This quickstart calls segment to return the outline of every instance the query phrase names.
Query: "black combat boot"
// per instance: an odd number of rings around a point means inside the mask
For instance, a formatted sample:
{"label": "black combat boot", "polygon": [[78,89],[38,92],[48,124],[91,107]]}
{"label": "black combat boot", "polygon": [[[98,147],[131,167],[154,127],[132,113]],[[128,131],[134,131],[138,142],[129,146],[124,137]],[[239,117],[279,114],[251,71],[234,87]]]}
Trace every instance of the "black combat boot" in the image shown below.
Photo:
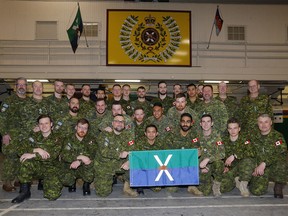
{"label": "black combat boot", "polygon": [[20,188],[21,192],[17,197],[12,200],[12,203],[20,203],[24,201],[25,199],[29,199],[31,196],[30,188],[30,184],[28,183],[22,183],[24,184],[20,184]]}
{"label": "black combat boot", "polygon": [[38,181],[38,185],[37,189],[39,190],[43,190],[43,179],[39,179]]}
{"label": "black combat boot", "polygon": [[84,196],[89,195],[91,194],[90,187],[90,183],[88,182],[84,182],[83,185],[83,194]]}
{"label": "black combat boot", "polygon": [[68,187],[68,192],[72,193],[70,192],[76,192],[76,183],[72,184],[74,185]]}
{"label": "black combat boot", "polygon": [[275,198],[279,198],[283,199],[283,190],[284,184],[275,182],[274,189],[274,196]]}

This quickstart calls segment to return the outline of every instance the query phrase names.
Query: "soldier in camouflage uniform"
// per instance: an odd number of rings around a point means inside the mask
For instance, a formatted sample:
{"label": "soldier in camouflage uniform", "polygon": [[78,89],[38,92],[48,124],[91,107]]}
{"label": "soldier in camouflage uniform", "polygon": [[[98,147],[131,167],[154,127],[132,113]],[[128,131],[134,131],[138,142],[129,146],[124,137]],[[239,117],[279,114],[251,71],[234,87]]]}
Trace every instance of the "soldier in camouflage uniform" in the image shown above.
{"label": "soldier in camouflage uniform", "polygon": [[134,110],[134,115],[133,113],[134,120],[133,122],[135,126],[135,140],[144,136],[145,136],[145,130],[147,123],[145,120],[145,115],[146,115],[144,111],[143,107],[136,107]]}
{"label": "soldier in camouflage uniform", "polygon": [[55,80],[54,83],[54,93],[51,95],[47,97],[48,103],[50,104],[49,111],[50,115],[53,120],[61,118],[68,112],[67,99],[63,94],[64,89],[65,87],[63,81],[59,80]]}
{"label": "soldier in camouflage uniform", "polygon": [[[217,197],[221,196],[220,187],[221,185],[222,175],[224,168],[224,164],[223,160],[225,156],[225,151],[223,142],[219,132],[213,128],[213,123],[212,116],[208,114],[204,114],[201,119],[201,123],[200,124],[202,128],[202,133],[199,134],[199,138],[201,154],[199,161],[200,173],[200,184],[198,188],[205,195],[209,195],[211,191],[211,187],[212,185],[213,196]],[[213,186],[212,183],[212,177],[213,179]]]}
{"label": "soldier in camouflage uniform", "polygon": [[226,129],[226,125],[228,118],[228,114],[225,105],[220,101],[213,98],[213,87],[210,85],[205,85],[203,88],[203,96],[204,100],[196,106],[196,112],[200,114],[200,118],[203,114],[209,114],[213,117],[214,127],[213,125],[214,130],[218,130],[220,133],[224,133]]}
{"label": "soldier in camouflage uniform", "polygon": [[122,97],[122,90],[121,85],[116,83],[116,84],[113,85],[112,90],[113,97],[108,99],[107,102],[107,106],[110,111],[112,108],[112,104],[115,102],[113,101],[118,101],[121,105],[123,109],[125,112],[126,113],[127,109],[126,111],[127,105],[127,101],[125,101]]}
{"label": "soldier in camouflage uniform", "polygon": [[22,203],[25,199],[29,199],[31,195],[30,188],[30,184],[34,178],[44,179],[44,197],[50,200],[55,200],[61,195],[62,185],[60,181],[59,174],[60,170],[59,163],[59,158],[60,152],[62,148],[62,141],[57,134],[52,133],[52,122],[51,118],[47,115],[40,115],[37,121],[41,132],[34,133],[26,140],[22,146],[18,148],[19,152],[21,165],[20,166],[19,176],[18,176],[20,183],[20,194],[16,198],[12,200],[12,203]]}
{"label": "soldier in camouflage uniform", "polygon": [[61,162],[63,167],[61,180],[64,186],[69,186],[69,192],[76,192],[76,187],[75,183],[76,179],[80,178],[84,180],[83,187],[83,195],[90,195],[90,184],[94,179],[94,160],[96,152],[96,143],[94,142],[95,138],[88,133],[89,127],[89,121],[83,118],[77,121],[76,128],[76,132],[69,134],[65,137],[64,142],[63,149],[61,153]]}
{"label": "soldier in camouflage uniform", "polygon": [[2,189],[8,192],[14,191],[17,189],[13,186],[13,182],[16,178],[18,173],[19,167],[19,158],[17,155],[17,148],[20,144],[23,138],[22,133],[22,129],[24,126],[24,122],[21,121],[21,115],[20,108],[26,104],[28,100],[26,96],[27,82],[25,78],[22,77],[17,79],[15,83],[16,93],[7,98],[3,101],[1,105],[0,120],[0,132],[2,136],[2,152],[4,155],[2,175],[3,185]]}
{"label": "soldier in camouflage uniform", "polygon": [[241,124],[244,130],[248,132],[254,131],[252,132],[258,132],[257,119],[259,115],[264,113],[269,114],[272,118],[273,116],[273,110],[268,96],[260,94],[259,89],[260,91],[260,85],[258,81],[256,80],[251,80],[248,84],[249,95],[242,98],[240,102],[239,114],[239,120],[241,120]]}
{"label": "soldier in camouflage uniform", "polygon": [[108,118],[108,116],[112,116],[112,112],[111,111],[107,109],[106,100],[103,98],[97,98],[95,104],[95,109],[88,115],[88,119],[90,123],[90,133],[91,133],[96,137],[99,135],[100,131],[99,126],[103,119]]}
{"label": "soldier in camouflage uniform", "polygon": [[215,99],[223,102],[227,110],[228,116],[229,118],[238,116],[237,115],[238,106],[237,99],[237,98],[233,96],[228,96],[227,93],[227,84],[223,81],[219,83],[218,86],[219,95],[215,97]]}
{"label": "soldier in camouflage uniform", "polygon": [[187,85],[187,106],[193,109],[194,111],[198,103],[200,103],[202,100],[199,99],[197,93],[197,88],[195,84],[191,83],[192,84]]}
{"label": "soldier in camouflage uniform", "polygon": [[[198,148],[199,150],[200,146],[198,140],[198,134],[196,130],[192,129],[192,127],[194,123],[193,119],[190,113],[183,113],[180,118],[180,123],[176,129],[175,127],[171,134],[170,132],[169,138],[168,138],[170,142],[167,142],[168,146],[168,149],[185,149]],[[189,186],[188,188],[188,192],[197,195],[203,195],[203,193],[198,190],[196,186]],[[169,187],[171,192],[171,190],[173,188],[175,192],[178,189],[175,187]]]}
{"label": "soldier in camouflage uniform", "polygon": [[257,165],[253,172],[253,176],[250,183],[250,190],[252,194],[257,195],[262,195],[266,193],[268,188],[269,180],[275,182],[274,191],[274,198],[283,198],[283,188],[287,181],[288,180],[287,175],[287,145],[284,138],[282,134],[272,128],[272,117],[268,114],[261,114],[258,118],[258,126],[260,131],[253,136],[252,139],[253,143],[255,143],[256,161]]}
{"label": "soldier in camouflage uniform", "polygon": [[228,135],[224,136],[223,140],[225,144],[225,166],[224,171],[223,178],[221,182],[221,192],[225,193],[234,189],[236,181],[236,187],[240,190],[242,197],[247,197],[251,194],[248,189],[248,185],[251,179],[254,168],[256,164],[254,159],[255,155],[254,147],[250,139],[247,138],[248,136],[240,132],[241,129],[239,121],[233,117],[228,120],[227,125]]}
{"label": "soldier in camouflage uniform", "polygon": [[173,99],[175,99],[177,94],[182,93],[183,93],[183,89],[181,84],[177,83],[173,85]]}
{"label": "soldier in camouflage uniform", "polygon": [[158,130],[159,137],[164,138],[170,133],[172,129],[171,124],[172,126],[172,121],[166,116],[162,113],[164,113],[164,110],[162,105],[160,102],[156,102],[153,107],[153,116],[148,117],[146,121],[147,121],[147,124],[155,124]]}
{"label": "soldier in camouflage uniform", "polygon": [[79,99],[75,97],[71,97],[73,98],[70,98],[68,106],[69,107],[69,111],[63,117],[56,119],[54,125],[53,130],[60,132],[64,137],[68,132],[68,134],[74,132],[77,121],[82,117],[79,113],[80,108]]}
{"label": "soldier in camouflage uniform", "polygon": [[147,101],[145,97],[146,97],[146,90],[144,86],[141,86],[137,88],[137,93],[138,99],[131,102],[132,111],[133,109],[134,111],[136,107],[142,107],[145,113],[146,118],[147,117],[150,117],[152,114],[152,108],[151,103]]}
{"label": "soldier in camouflage uniform", "polygon": [[76,91],[75,86],[73,83],[68,83],[67,85],[66,83],[65,90],[67,101],[68,102],[71,97],[73,97]]}
{"label": "soldier in camouflage uniform", "polygon": [[113,122],[114,117],[119,114],[123,115],[125,119],[125,129],[126,129],[132,133],[134,137],[135,124],[134,126],[134,124],[131,117],[129,115],[125,114],[123,114],[123,111],[121,103],[118,101],[114,101],[112,105],[112,110],[111,108],[112,114],[103,118],[101,123],[99,125],[99,130],[102,131],[112,132],[113,130],[112,124]]}
{"label": "soldier in camouflage uniform", "polygon": [[183,93],[181,93],[177,95],[174,103],[175,105],[168,110],[167,116],[173,123],[172,130],[172,132],[174,128],[178,128],[179,122],[179,120],[181,116],[181,114],[185,113],[189,113],[192,115],[194,123],[192,126],[194,131],[198,131],[199,129],[199,123],[200,123],[198,115],[194,110],[189,107],[187,107],[187,103],[185,94]]}
{"label": "soldier in camouflage uniform", "polygon": [[86,118],[88,117],[87,115],[93,110],[94,110],[95,105],[94,101],[90,99],[91,89],[89,84],[83,84],[81,89],[82,97],[79,101],[81,106],[80,114]]}
{"label": "soldier in camouflage uniform", "polygon": [[173,98],[169,97],[167,93],[167,83],[164,81],[159,81],[158,84],[158,97],[153,99],[151,102],[151,104],[156,104],[154,103],[158,102],[162,103],[162,105],[164,109],[164,114],[166,115],[168,111],[173,105]]}
{"label": "soldier in camouflage uniform", "polygon": [[131,86],[128,84],[124,84],[122,87],[122,98],[125,102],[126,100],[126,104],[123,104],[122,106],[125,111],[127,115],[132,116],[133,114],[132,106],[131,105],[131,101],[132,103],[130,96],[131,90]]}
{"label": "soldier in camouflage uniform", "polygon": [[130,151],[134,150],[135,143],[134,139],[134,135],[127,130],[125,130],[125,120],[123,115],[119,114],[114,117],[112,125],[113,129],[112,132],[105,131],[101,133],[97,140],[98,145],[98,149],[94,164],[95,172],[95,178],[94,182],[95,186],[96,194],[100,196],[108,196],[112,191],[113,175],[122,173],[124,181],[124,185],[123,192],[128,195],[134,197],[138,195],[136,191],[132,190],[129,185],[129,174],[127,170],[129,169],[129,163],[127,159],[129,152]]}

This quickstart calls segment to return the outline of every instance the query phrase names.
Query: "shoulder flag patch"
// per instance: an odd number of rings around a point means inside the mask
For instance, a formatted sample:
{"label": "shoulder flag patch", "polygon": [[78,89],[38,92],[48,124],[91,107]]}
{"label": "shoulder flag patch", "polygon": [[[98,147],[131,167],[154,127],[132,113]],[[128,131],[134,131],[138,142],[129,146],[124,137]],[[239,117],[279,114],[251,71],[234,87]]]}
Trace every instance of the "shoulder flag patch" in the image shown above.
{"label": "shoulder flag patch", "polygon": [[244,144],[246,145],[251,143],[250,140],[246,140]]}
{"label": "shoulder flag patch", "polygon": [[279,140],[275,142],[275,146],[278,146],[282,144],[284,142],[281,140]]}
{"label": "shoulder flag patch", "polygon": [[216,144],[218,146],[223,145],[223,142],[221,141],[217,141]]}
{"label": "shoulder flag patch", "polygon": [[128,146],[132,146],[134,144],[134,140],[130,140],[128,143]]}
{"label": "shoulder flag patch", "polygon": [[195,138],[191,141],[194,143],[198,142],[200,140],[197,138]]}

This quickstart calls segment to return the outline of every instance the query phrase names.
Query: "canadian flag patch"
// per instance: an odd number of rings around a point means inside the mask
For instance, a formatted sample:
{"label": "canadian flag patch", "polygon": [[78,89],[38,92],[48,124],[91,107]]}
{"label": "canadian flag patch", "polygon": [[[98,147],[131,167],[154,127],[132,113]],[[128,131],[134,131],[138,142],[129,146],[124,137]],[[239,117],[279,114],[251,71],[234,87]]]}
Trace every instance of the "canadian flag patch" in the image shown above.
{"label": "canadian flag patch", "polygon": [[172,129],[169,127],[167,127],[164,129],[168,132]]}
{"label": "canadian flag patch", "polygon": [[130,140],[128,143],[128,146],[132,146],[134,144],[134,140]]}
{"label": "canadian flag patch", "polygon": [[251,143],[250,140],[246,140],[244,144],[246,145]]}
{"label": "canadian flag patch", "polygon": [[217,146],[222,145],[223,145],[223,142],[221,141],[217,141],[216,144]]}
{"label": "canadian flag patch", "polygon": [[282,144],[284,142],[281,140],[279,140],[275,142],[275,146],[278,146]]}
{"label": "canadian flag patch", "polygon": [[197,138],[195,138],[191,141],[194,143],[198,142],[200,140]]}

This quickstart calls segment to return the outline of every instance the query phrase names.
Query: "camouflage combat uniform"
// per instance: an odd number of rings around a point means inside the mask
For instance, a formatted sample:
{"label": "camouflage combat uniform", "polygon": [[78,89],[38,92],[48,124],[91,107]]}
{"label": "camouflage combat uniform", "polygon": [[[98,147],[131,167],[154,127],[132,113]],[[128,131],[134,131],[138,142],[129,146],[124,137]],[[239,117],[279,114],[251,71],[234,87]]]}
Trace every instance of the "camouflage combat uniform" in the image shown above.
{"label": "camouflage combat uniform", "polygon": [[[63,165],[63,169],[61,173],[61,180],[64,186],[71,186],[75,183],[76,179],[81,178],[85,182],[91,183],[94,179],[94,161],[97,146],[95,140],[94,142],[95,138],[88,133],[81,141],[76,137],[75,132],[67,136],[64,140],[63,149],[61,152],[61,164]],[[73,161],[76,161],[79,155],[83,155],[89,157],[92,162],[88,165],[86,165],[82,162],[80,166],[76,169],[71,169],[70,166]]]}
{"label": "camouflage combat uniform", "polygon": [[153,124],[157,127],[158,131],[159,137],[164,138],[173,130],[172,126],[173,126],[171,119],[170,120],[167,116],[163,115],[160,120],[157,120],[154,116],[150,116],[146,121],[147,121],[147,125],[149,124]]}
{"label": "camouflage combat uniform", "polygon": [[160,98],[153,98],[151,102],[152,106],[153,105],[157,102],[160,102],[162,105],[164,109],[164,115],[166,115],[169,109],[173,106],[173,102],[174,102],[173,98],[172,98],[168,96],[167,96],[163,99],[165,100],[161,100]]}
{"label": "camouflage combat uniform", "polygon": [[213,130],[211,135],[209,137],[205,137],[202,133],[199,135],[198,140],[195,140],[195,144],[196,146],[196,141],[200,143],[200,147],[201,155],[199,159],[199,164],[203,159],[208,158],[211,160],[207,163],[208,173],[202,173],[200,170],[200,181],[199,190],[203,192],[204,195],[208,195],[211,193],[212,185],[212,177],[216,182],[221,182],[222,178],[222,174],[224,169],[224,164],[223,160],[225,156],[225,151],[223,142],[221,137],[219,133],[215,130]]}
{"label": "camouflage combat uniform", "polygon": [[230,167],[228,167],[229,171],[223,174],[223,178],[221,182],[221,192],[227,192],[233,190],[235,186],[235,177],[239,176],[239,181],[245,181],[250,182],[256,163],[254,158],[255,156],[255,152],[253,144],[250,138],[249,140],[245,134],[239,134],[237,141],[231,141],[229,135],[225,136],[223,140],[225,144],[225,160],[232,155],[234,155],[234,159]]}
{"label": "camouflage combat uniform", "polygon": [[100,130],[99,126],[100,124],[103,120],[104,119],[109,117],[107,116],[112,116],[112,112],[111,111],[106,109],[106,110],[103,116],[97,116],[96,111],[94,111],[89,115],[87,120],[90,122],[90,127],[89,131],[90,131],[89,133],[93,134],[94,137],[98,137],[99,134],[101,130]]}
{"label": "camouflage combat uniform", "polygon": [[146,118],[150,116],[152,116],[152,104],[146,100],[143,102],[138,101],[140,100],[136,100],[131,102],[131,106],[134,113],[135,108],[140,107],[142,107],[144,111]]}
{"label": "camouflage combat uniform", "polygon": [[4,155],[2,174],[2,179],[5,183],[5,181],[13,181],[17,176],[19,169],[19,158],[17,154],[17,149],[19,145],[22,145],[22,141],[24,137],[22,128],[24,127],[24,122],[22,122],[21,115],[24,114],[20,112],[20,108],[26,104],[29,99],[27,98],[23,99],[18,97],[14,92],[12,95],[4,100],[1,105],[0,120],[0,132],[2,136],[9,134],[11,138],[10,144],[6,145],[2,144],[2,152]]}
{"label": "camouflage combat uniform", "polygon": [[137,140],[137,139],[142,137],[145,136],[145,131],[147,124],[148,126],[147,121],[144,121],[140,124],[136,124],[138,123],[134,120],[133,123],[134,121],[135,129],[135,140]]}
{"label": "camouflage combat uniform", "polygon": [[184,149],[199,148],[200,146],[199,142],[198,141],[198,133],[196,132],[191,128],[186,136],[183,136],[181,133],[181,129],[180,128],[173,130],[169,135],[169,140],[171,140],[171,143],[168,143],[168,149]]}
{"label": "camouflage combat uniform", "polygon": [[63,96],[62,97],[61,99],[56,98],[54,94],[51,95],[47,97],[47,98],[49,106],[49,114],[53,121],[56,119],[60,119],[61,118],[68,112],[69,108],[68,104],[67,97]]}
{"label": "camouflage combat uniform", "polygon": [[95,174],[95,178],[94,183],[96,194],[100,196],[108,196],[112,191],[113,176],[117,173],[118,174],[123,174],[123,179],[128,182],[129,178],[129,171],[125,171],[119,167],[128,159],[121,159],[119,156],[121,152],[126,151],[130,151],[134,150],[135,140],[134,142],[134,137],[128,130],[124,130],[118,135],[113,132],[101,132],[97,140],[98,146],[96,156],[94,162]]}
{"label": "camouflage combat uniform", "polygon": [[195,101],[192,103],[189,98],[188,96],[186,100],[187,100],[187,106],[194,110],[195,110],[197,106],[202,100],[197,97]]}
{"label": "camouflage combat uniform", "polygon": [[90,99],[91,100],[87,101],[82,98],[80,99],[79,100],[80,107],[79,111],[79,115],[80,113],[83,117],[88,118],[89,114],[89,112],[90,114],[92,110],[95,110],[95,103],[94,101]]}
{"label": "camouflage combat uniform", "polygon": [[238,110],[238,106],[239,107],[237,102],[237,98],[233,96],[227,96],[227,97],[224,101],[218,96],[216,97],[215,98],[215,99],[220,101],[223,102],[227,110],[228,115],[228,119],[232,117],[237,117],[238,113],[237,114]]}
{"label": "camouflage combat uniform", "polygon": [[58,134],[52,133],[47,137],[43,137],[42,132],[37,132],[28,137],[24,142],[24,145],[19,148],[19,157],[25,153],[29,153],[33,154],[33,149],[40,148],[48,152],[50,156],[49,158],[45,160],[37,153],[35,158],[29,159],[21,163],[18,177],[21,184],[29,184],[34,179],[43,179],[44,193],[44,197],[50,200],[54,200],[61,196],[62,185],[60,181],[60,166],[59,157],[62,147],[62,140]]}
{"label": "camouflage combat uniform", "polygon": [[[99,125],[99,127],[100,131],[104,131],[105,128],[108,127],[112,128],[112,123],[114,119],[114,117],[111,113],[111,115],[104,117]],[[126,114],[122,115],[124,116],[125,122],[125,128],[130,131],[130,132],[134,134],[133,135],[134,137],[135,126],[130,116]]]}
{"label": "camouflage combat uniform", "polygon": [[257,119],[260,114],[267,113],[273,120],[273,110],[268,96],[266,95],[259,95],[258,97],[254,99],[250,99],[250,97],[249,96],[245,96],[241,99],[239,111],[238,116],[238,118],[241,122],[242,127],[245,132],[249,132],[253,131],[253,133],[258,131]]}
{"label": "camouflage combat uniform", "polygon": [[[168,112],[167,115],[168,118],[171,119],[171,120],[173,124],[172,128],[178,128],[180,123],[181,114],[177,111],[176,107],[171,107]],[[201,130],[200,129],[200,125],[199,114],[195,111],[189,107],[185,107],[183,113],[188,113],[192,116],[193,120],[192,130],[197,131]]]}
{"label": "camouflage combat uniform", "polygon": [[253,176],[250,183],[250,190],[252,194],[257,195],[262,195],[266,193],[268,188],[269,180],[275,182],[279,183],[286,184],[287,180],[288,180],[287,175],[288,175],[287,168],[287,145],[283,136],[281,133],[273,129],[268,135],[263,135],[259,132],[252,137],[252,140],[255,145],[256,158],[257,166],[259,166],[261,162],[265,162],[266,166],[263,176]]}

